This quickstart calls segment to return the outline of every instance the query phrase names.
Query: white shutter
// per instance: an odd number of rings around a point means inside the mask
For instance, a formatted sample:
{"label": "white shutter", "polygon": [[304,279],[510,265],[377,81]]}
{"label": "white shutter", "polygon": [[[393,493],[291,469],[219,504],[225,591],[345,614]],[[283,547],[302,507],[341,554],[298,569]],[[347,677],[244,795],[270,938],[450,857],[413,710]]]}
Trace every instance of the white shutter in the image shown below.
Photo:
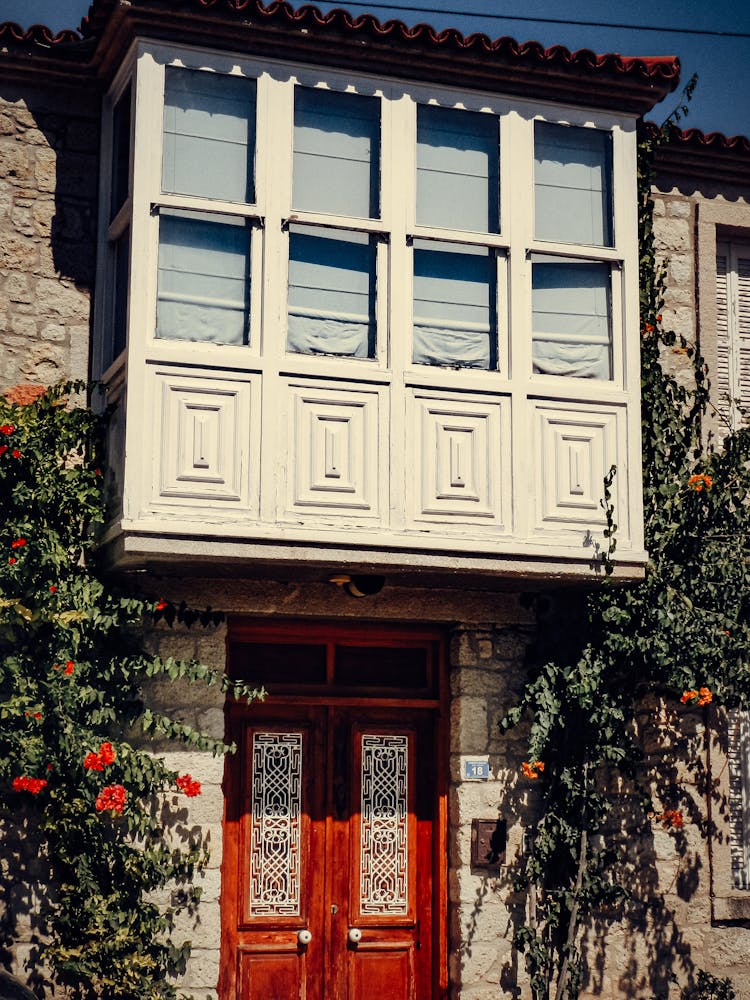
{"label": "white shutter", "polygon": [[746,424],[750,418],[750,246],[738,248],[734,261],[735,269],[734,274],[736,283],[735,314],[735,325],[739,354],[739,404],[744,413],[742,420]]}
{"label": "white shutter", "polygon": [[717,307],[716,331],[717,343],[717,366],[714,382],[714,401],[720,413],[728,419],[731,412],[732,385],[731,368],[731,357],[728,316],[729,311],[728,296],[728,263],[729,250],[728,246],[719,245],[717,249],[716,272]]}

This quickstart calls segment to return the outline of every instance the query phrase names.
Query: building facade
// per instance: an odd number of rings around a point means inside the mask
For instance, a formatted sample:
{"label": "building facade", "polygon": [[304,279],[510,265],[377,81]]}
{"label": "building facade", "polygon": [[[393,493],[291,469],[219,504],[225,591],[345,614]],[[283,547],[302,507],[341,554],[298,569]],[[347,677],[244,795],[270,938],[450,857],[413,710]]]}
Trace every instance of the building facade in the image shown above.
{"label": "building facade", "polygon": [[[226,611],[227,624],[202,636],[156,628],[149,640],[165,655],[198,659],[268,687],[264,705],[225,705],[220,695],[159,687],[152,696],[216,737],[229,736],[241,749],[229,762],[173,749],[169,759],[204,785],[189,818],[209,836],[212,854],[199,911],[183,928],[194,944],[184,988],[228,998],[527,997],[524,963],[510,942],[526,902],[512,892],[510,869],[534,820],[534,787],[522,780],[523,732],[501,737],[498,723],[521,690],[530,649],[544,627],[527,596],[544,591],[572,611],[601,574],[603,476],[617,464],[618,579],[637,581],[645,566],[641,501],[636,195],[636,122],[678,82],[676,60],[599,56],[489,39],[279,5],[96,1],[80,35],[0,25],[0,309],[4,326],[0,388],[90,376],[106,380],[116,410],[110,438],[111,517],[102,541],[113,573],[137,574],[150,592]],[[733,804],[726,830],[708,838],[699,823],[688,831],[686,856],[659,830],[639,840],[635,853],[654,878],[633,918],[588,942],[589,997],[648,997],[699,967],[730,976],[749,996],[743,720],[737,719],[719,794]],[[669,259],[668,317],[716,363],[732,402],[742,395],[748,156],[747,146],[685,134],[661,160],[656,202],[659,247]],[[650,728],[660,706],[643,707],[643,743],[656,762],[665,751]],[[671,925],[649,923],[648,892],[664,897]],[[22,926],[12,950],[21,976],[32,940]],[[481,839],[501,836],[504,856],[488,858]],[[704,752],[698,723],[681,753]]]}

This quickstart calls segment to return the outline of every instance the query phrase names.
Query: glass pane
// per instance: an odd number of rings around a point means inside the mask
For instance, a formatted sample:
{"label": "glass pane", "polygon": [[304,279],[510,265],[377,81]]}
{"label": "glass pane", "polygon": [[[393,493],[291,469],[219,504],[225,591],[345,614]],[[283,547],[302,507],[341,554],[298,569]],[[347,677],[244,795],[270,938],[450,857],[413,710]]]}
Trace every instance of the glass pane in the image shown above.
{"label": "glass pane", "polygon": [[369,235],[338,230],[290,227],[288,311],[288,350],[292,352],[370,358],[375,356],[376,321],[375,316],[376,286],[376,239]]}
{"label": "glass pane", "polygon": [[377,98],[298,87],[295,92],[293,181],[293,208],[302,210],[356,217],[379,217],[380,129],[380,102]]}
{"label": "glass pane", "polygon": [[249,681],[270,685],[272,690],[274,684],[320,685],[326,683],[326,646],[310,644],[256,642],[232,644],[230,651],[233,675]]}
{"label": "glass pane", "polygon": [[112,363],[122,352],[126,347],[127,331],[128,283],[129,271],[130,232],[128,228],[114,245],[114,282],[115,286],[114,295],[112,348],[110,357],[106,360],[106,364]]}
{"label": "glass pane", "polygon": [[110,212],[110,220],[113,219],[128,197],[129,189],[130,159],[131,97],[131,89],[129,85],[114,107],[112,119],[112,162]]}
{"label": "glass pane", "polygon": [[591,129],[535,122],[535,234],[537,239],[591,245],[612,246],[613,235],[612,216],[612,141],[610,133]]}
{"label": "glass pane", "polygon": [[251,770],[249,790],[252,798],[249,870],[249,909],[251,917],[297,916],[301,913],[302,895],[302,800],[303,734],[299,732],[257,732],[253,734]]}
{"label": "glass pane", "polygon": [[361,738],[360,877],[360,910],[363,915],[403,915],[408,912],[410,875],[409,868],[409,809],[411,796],[409,786],[409,741],[407,735],[383,735],[364,733]]}
{"label": "glass pane", "polygon": [[419,106],[417,121],[417,224],[481,232],[497,232],[499,227],[499,177],[499,142],[498,119],[493,115],[429,106]]}
{"label": "glass pane", "polygon": [[250,230],[245,221],[229,217],[191,213],[162,211],[160,223],[157,306],[157,337],[222,344],[243,344],[247,342],[250,291],[249,283]]}
{"label": "glass pane", "polygon": [[533,348],[533,366],[536,373],[605,379],[612,378],[611,351],[611,308],[610,269],[608,264],[572,261],[560,262],[537,261],[532,264]]}
{"label": "glass pane", "polygon": [[485,247],[463,247],[459,250],[452,244],[414,241],[414,348],[413,359],[416,363],[489,369],[496,367],[496,257]]}
{"label": "glass pane", "polygon": [[254,164],[256,80],[171,67],[166,70],[162,188],[165,192],[185,194],[241,202],[252,202],[254,198]]}
{"label": "glass pane", "polygon": [[335,681],[345,686],[355,686],[369,688],[426,689],[429,679],[429,674],[427,650],[423,648],[410,648],[351,646],[340,645],[336,648],[334,669]]}

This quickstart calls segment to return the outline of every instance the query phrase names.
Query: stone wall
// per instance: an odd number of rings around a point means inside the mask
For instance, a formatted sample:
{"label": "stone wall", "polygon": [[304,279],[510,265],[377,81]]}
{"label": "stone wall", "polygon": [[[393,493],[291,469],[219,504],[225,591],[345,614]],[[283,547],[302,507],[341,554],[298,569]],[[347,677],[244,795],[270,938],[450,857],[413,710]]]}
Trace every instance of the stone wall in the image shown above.
{"label": "stone wall", "polygon": [[98,181],[98,99],[79,92],[52,91],[0,82],[0,338],[0,390],[22,383],[45,385],[64,379],[84,379],[88,376],[90,297],[94,277],[96,232],[96,201]]}

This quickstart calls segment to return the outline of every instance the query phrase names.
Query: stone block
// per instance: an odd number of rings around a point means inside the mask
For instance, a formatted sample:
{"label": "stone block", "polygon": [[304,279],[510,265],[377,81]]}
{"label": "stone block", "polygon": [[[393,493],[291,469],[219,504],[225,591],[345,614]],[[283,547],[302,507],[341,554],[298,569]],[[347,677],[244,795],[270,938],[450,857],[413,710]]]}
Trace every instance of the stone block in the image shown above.
{"label": "stone block", "polygon": [[450,739],[452,751],[462,753],[478,753],[486,751],[488,741],[487,720],[487,704],[486,699],[479,697],[460,696],[453,699],[450,708]]}
{"label": "stone block", "polygon": [[181,981],[182,986],[191,989],[215,989],[217,984],[220,965],[220,951],[213,949],[195,948],[188,961],[186,971]]}

